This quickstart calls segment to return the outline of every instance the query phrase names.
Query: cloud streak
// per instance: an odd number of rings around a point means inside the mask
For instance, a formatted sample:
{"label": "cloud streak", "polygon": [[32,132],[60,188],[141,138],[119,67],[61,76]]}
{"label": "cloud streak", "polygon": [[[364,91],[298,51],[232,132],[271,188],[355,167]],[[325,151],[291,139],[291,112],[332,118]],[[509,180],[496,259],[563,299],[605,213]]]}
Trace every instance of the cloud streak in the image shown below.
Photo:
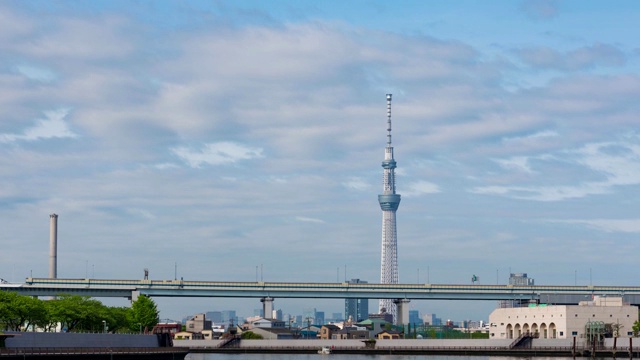
{"label": "cloud streak", "polygon": [[69,125],[65,120],[65,119],[69,113],[69,109],[57,109],[59,110],[47,111],[44,114],[46,119],[39,119],[34,126],[27,128],[20,134],[5,133],[0,135],[0,142],[9,143],[21,141],[31,142],[40,140],[44,140],[58,138],[69,138],[74,139],[79,137],[79,135],[71,130]]}
{"label": "cloud streak", "polygon": [[201,149],[197,150],[185,147],[181,147],[171,148],[172,152],[190,166],[194,168],[199,168],[205,165],[226,165],[236,163],[243,160],[259,159],[264,157],[262,149],[249,147],[244,145],[231,142],[206,143]]}

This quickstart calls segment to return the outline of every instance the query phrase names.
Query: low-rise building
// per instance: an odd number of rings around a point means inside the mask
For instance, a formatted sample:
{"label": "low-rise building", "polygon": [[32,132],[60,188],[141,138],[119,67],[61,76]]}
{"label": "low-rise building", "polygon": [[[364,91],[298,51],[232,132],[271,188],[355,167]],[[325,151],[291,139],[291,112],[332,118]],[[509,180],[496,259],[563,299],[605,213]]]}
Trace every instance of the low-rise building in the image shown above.
{"label": "low-rise building", "polygon": [[376,335],[376,339],[399,339],[403,338],[401,333],[397,331],[387,330],[383,330],[383,331],[377,334]]}
{"label": "low-rise building", "polygon": [[340,330],[340,327],[337,326],[332,324],[322,325],[320,332],[320,339],[325,340],[327,340],[332,339],[332,335],[336,333],[336,332]]}
{"label": "low-rise building", "polygon": [[255,328],[275,328],[284,329],[285,327],[285,322],[281,320],[271,319],[259,319],[254,321],[250,324]]}
{"label": "low-rise building", "polygon": [[186,321],[185,330],[191,332],[195,333],[199,333],[205,330],[212,330],[212,324],[211,320],[206,319],[205,313],[200,313],[202,314],[197,314],[193,316],[193,317]]}
{"label": "low-rise building", "polygon": [[289,329],[285,328],[264,328],[254,327],[251,331],[256,334],[260,335],[266,340],[289,340],[294,338],[293,334]]}
{"label": "low-rise building", "polygon": [[596,296],[590,301],[583,301],[576,305],[564,305],[530,304],[526,307],[500,308],[494,310],[489,317],[489,339],[514,339],[524,334],[528,334],[541,338],[568,338],[575,337],[584,338],[588,328],[592,328],[591,323],[608,324],[610,328],[614,327],[621,329],[617,336],[633,336],[632,326],[638,319],[638,307],[623,303],[622,297],[604,297]]}
{"label": "low-rise building", "polygon": [[352,339],[366,339],[370,338],[368,330],[364,327],[359,327],[353,326],[351,327],[345,327],[342,329],[336,331],[331,335],[331,339],[341,340]]}

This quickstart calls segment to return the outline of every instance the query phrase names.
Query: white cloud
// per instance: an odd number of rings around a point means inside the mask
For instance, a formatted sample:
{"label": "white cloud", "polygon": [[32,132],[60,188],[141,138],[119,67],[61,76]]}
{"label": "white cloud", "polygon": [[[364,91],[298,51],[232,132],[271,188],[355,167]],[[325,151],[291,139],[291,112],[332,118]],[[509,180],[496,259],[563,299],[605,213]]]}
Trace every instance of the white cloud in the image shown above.
{"label": "white cloud", "polygon": [[493,186],[477,187],[470,190],[470,192],[478,194],[497,195],[502,195],[516,199],[542,201],[558,201],[584,197],[590,195],[605,194],[611,190],[601,184],[588,183],[586,184],[571,186],[532,186],[528,187],[514,186]]}
{"label": "white cloud", "polygon": [[59,110],[48,111],[44,113],[46,118],[37,120],[36,125],[32,127],[25,129],[22,134],[12,134],[10,133],[0,134],[0,142],[30,141],[34,141],[55,138],[77,138],[79,135],[73,132],[67,123],[64,119],[69,113],[69,109],[57,109]]}
{"label": "white cloud", "polygon": [[297,219],[295,220],[302,222],[323,223],[325,223],[326,222],[320,219],[298,216],[294,218]]}
{"label": "white cloud", "polygon": [[559,135],[556,131],[546,130],[544,131],[537,132],[530,135],[513,137],[505,137],[501,140],[506,143],[527,144],[531,142],[536,142],[546,138],[555,138],[559,136]]}
{"label": "white cloud", "polygon": [[56,73],[46,68],[27,65],[20,65],[15,68],[19,73],[31,80],[40,81],[38,82],[48,83],[54,81],[57,77]]}
{"label": "white cloud", "polygon": [[[481,194],[502,195],[518,199],[545,201],[557,201],[594,195],[605,194],[613,192],[616,186],[640,184],[640,146],[635,143],[639,138],[635,134],[617,142],[589,143],[578,149],[565,151],[556,155],[542,155],[535,158],[541,159],[562,158],[566,165],[583,166],[584,170],[597,174],[605,179],[601,181],[578,181],[576,185],[512,186],[503,186],[495,185],[476,187],[470,190],[473,193]],[[509,169],[516,168],[530,173],[534,172],[529,164],[528,157],[514,157],[512,158],[494,160],[504,167]],[[539,174],[550,175],[546,168],[535,170]]]}
{"label": "white cloud", "polygon": [[170,163],[166,162],[168,163],[161,163],[154,165],[155,168],[161,170],[172,169],[180,167],[174,163]]}
{"label": "white cloud", "polygon": [[141,217],[148,220],[152,220],[156,218],[156,216],[147,210],[136,208],[127,208],[126,210],[129,214],[134,216]]}
{"label": "white cloud", "polygon": [[406,188],[401,191],[402,196],[418,196],[426,194],[438,193],[441,192],[439,186],[433,183],[425,181],[419,181],[415,182],[412,182],[408,184]]}
{"label": "white cloud", "polygon": [[533,173],[533,172],[529,164],[529,158],[524,156],[520,156],[516,157],[512,157],[507,159],[494,159],[500,166],[506,169],[513,169],[521,171],[528,173]]}
{"label": "white cloud", "polygon": [[347,181],[342,184],[347,188],[359,191],[365,191],[370,190],[371,186],[369,183],[362,179],[357,177],[352,177]]}
{"label": "white cloud", "polygon": [[574,224],[581,224],[586,225],[591,228],[607,232],[640,233],[640,219],[588,219],[584,220],[549,220],[552,222]]}
{"label": "white cloud", "polygon": [[529,48],[520,50],[518,54],[522,60],[530,66],[547,69],[565,70],[570,71],[581,70],[586,68],[604,66],[619,66],[624,65],[626,58],[624,53],[616,47],[606,44],[593,44],[595,45],[582,47],[565,53],[547,47]]}
{"label": "white cloud", "polygon": [[170,150],[189,165],[194,168],[198,168],[205,164],[212,165],[231,164],[243,160],[249,160],[264,157],[262,148],[255,148],[246,146],[232,142],[219,142],[207,144],[200,150],[195,150],[185,147],[177,147]]}

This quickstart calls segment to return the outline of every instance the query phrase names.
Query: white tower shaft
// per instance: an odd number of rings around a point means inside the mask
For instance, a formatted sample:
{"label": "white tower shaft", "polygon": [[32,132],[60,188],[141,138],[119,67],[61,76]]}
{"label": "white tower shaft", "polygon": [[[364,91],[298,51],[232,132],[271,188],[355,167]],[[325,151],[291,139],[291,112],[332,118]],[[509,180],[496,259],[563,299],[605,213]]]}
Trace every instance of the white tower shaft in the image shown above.
{"label": "white tower shaft", "polygon": [[[387,145],[385,148],[385,155],[382,163],[383,171],[383,193],[377,197],[382,211],[382,235],[381,258],[381,284],[397,284],[399,279],[398,275],[397,248],[396,213],[400,202],[400,195],[396,194],[395,179],[395,173],[396,163],[394,159],[392,143],[391,142],[391,103],[392,95],[387,93]],[[396,319],[396,306],[393,299],[381,299],[379,303],[379,309],[381,313],[383,308]]]}

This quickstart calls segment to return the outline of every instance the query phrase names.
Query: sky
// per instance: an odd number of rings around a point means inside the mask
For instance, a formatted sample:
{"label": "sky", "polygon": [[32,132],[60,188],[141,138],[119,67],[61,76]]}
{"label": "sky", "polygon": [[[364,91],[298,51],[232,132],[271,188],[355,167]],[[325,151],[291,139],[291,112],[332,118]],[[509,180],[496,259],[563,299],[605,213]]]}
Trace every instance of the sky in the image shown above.
{"label": "sky", "polygon": [[[392,117],[398,193],[403,197],[397,215],[400,283],[469,284],[474,274],[481,284],[506,284],[510,273],[526,273],[540,285],[637,285],[636,269],[640,230],[640,206],[635,199],[640,188],[640,47],[637,42],[640,5],[636,0],[610,2],[574,0],[448,1],[119,1],[0,1],[0,277],[19,283],[29,276],[48,277],[50,213],[58,214],[58,278],[140,279],[148,267],[151,279],[246,281],[334,282],[352,278],[380,282],[381,211],[376,198],[382,190],[382,163],[386,141],[386,95],[393,93]],[[243,316],[262,306],[258,299],[158,299],[162,318],[178,319],[198,312],[233,309]],[[410,308],[452,319],[487,319],[496,302],[413,301]],[[273,307],[295,315],[312,306],[328,314],[344,311],[343,300],[275,300]]]}

